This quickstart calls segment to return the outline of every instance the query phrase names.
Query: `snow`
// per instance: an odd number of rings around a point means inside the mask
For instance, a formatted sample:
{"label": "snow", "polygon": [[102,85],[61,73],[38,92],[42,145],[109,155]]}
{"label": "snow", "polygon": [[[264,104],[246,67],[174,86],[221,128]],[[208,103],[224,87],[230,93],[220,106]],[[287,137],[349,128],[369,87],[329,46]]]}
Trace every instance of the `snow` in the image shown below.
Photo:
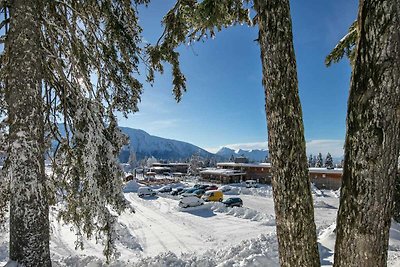
{"label": "snow", "polygon": [[[50,212],[51,228],[51,250],[54,267],[72,266],[87,267],[118,266],[122,267],[133,266],[202,266],[206,267],[217,266],[222,267],[241,266],[279,266],[278,257],[278,247],[276,237],[272,188],[268,186],[262,186],[258,188],[246,188],[239,184],[229,184],[230,191],[225,192],[225,198],[236,196],[242,198],[244,205],[240,207],[228,208],[221,203],[213,202],[207,203],[201,206],[183,209],[178,207],[179,197],[163,193],[154,197],[143,199],[138,197],[136,191],[142,185],[135,181],[129,181],[124,188],[124,195],[136,212],[126,211],[119,216],[116,230],[119,238],[116,244],[120,254],[119,258],[107,265],[103,254],[102,240],[83,240],[85,250],[75,249],[76,236],[71,226],[56,220],[59,207],[53,207]],[[332,266],[335,238],[336,216],[339,204],[339,191],[320,190],[312,186],[314,200],[315,216],[321,261],[321,266]],[[388,258],[388,267],[400,266],[400,225],[392,221]],[[0,231],[0,266],[4,266],[8,260],[8,229]],[[16,267],[16,262],[10,262],[6,267]],[[175,183],[170,187],[177,187]]]}

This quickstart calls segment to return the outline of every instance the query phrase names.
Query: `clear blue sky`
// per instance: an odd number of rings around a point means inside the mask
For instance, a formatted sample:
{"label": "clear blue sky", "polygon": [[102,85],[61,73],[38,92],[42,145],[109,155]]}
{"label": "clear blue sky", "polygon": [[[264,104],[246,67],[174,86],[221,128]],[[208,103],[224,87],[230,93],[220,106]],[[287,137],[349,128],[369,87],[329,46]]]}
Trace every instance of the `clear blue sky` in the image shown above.
{"label": "clear blue sky", "polygon": [[[210,39],[203,43],[197,43],[191,46],[182,46],[179,50],[181,54],[181,67],[187,79],[187,91],[184,95],[181,102],[177,104],[171,94],[172,80],[169,70],[162,76],[157,76],[153,87],[144,83],[144,92],[138,113],[130,115],[128,119],[120,119],[119,125],[142,129],[153,135],[189,142],[204,148],[215,151],[219,147],[226,145],[235,148],[239,147],[250,148],[266,148],[267,132],[264,92],[261,82],[261,66],[259,45],[254,41],[257,37],[258,31],[257,27],[237,26],[226,29],[218,33],[215,39]],[[306,1],[291,1],[294,41],[298,69],[299,89],[303,111],[305,132],[309,153],[324,152],[328,150],[333,154],[340,154],[345,134],[345,124],[350,75],[351,71],[347,59],[326,69],[323,59],[347,32],[349,26],[356,19],[358,0],[310,0]],[[161,18],[175,1],[155,0],[147,8],[141,7],[139,14],[145,40],[154,44],[162,33]]]}

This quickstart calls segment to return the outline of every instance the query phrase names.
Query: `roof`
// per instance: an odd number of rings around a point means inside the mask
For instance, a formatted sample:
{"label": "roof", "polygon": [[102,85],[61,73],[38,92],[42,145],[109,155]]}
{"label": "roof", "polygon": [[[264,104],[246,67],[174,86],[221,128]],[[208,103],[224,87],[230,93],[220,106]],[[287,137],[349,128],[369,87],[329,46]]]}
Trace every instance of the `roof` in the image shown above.
{"label": "roof", "polygon": [[312,173],[338,173],[342,174],[343,173],[343,169],[341,168],[329,169],[325,168],[321,168],[311,167],[310,169],[309,167],[309,172]]}
{"label": "roof", "polygon": [[157,167],[151,167],[151,170],[169,170],[172,168],[166,167],[161,167],[155,166]]}
{"label": "roof", "polygon": [[262,168],[266,168],[271,167],[271,163],[243,163],[227,162],[223,162],[221,163],[217,163],[217,166],[222,166],[239,167],[251,167]]}
{"label": "roof", "polygon": [[214,168],[210,169],[207,169],[199,172],[202,174],[213,174],[218,175],[231,176],[236,176],[243,175],[247,174],[243,172],[239,172],[235,170],[229,169]]}

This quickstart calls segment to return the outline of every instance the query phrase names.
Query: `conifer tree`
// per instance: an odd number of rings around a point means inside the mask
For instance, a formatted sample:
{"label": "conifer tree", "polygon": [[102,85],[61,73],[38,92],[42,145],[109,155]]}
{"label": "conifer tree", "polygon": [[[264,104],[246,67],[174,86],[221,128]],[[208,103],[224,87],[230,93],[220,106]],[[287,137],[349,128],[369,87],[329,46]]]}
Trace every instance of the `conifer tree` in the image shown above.
{"label": "conifer tree", "polygon": [[329,168],[327,169],[332,169],[334,168],[333,161],[331,154],[328,152],[326,156],[324,167]]}
{"label": "conifer tree", "polygon": [[308,166],[311,167],[315,167],[315,162],[314,158],[312,154],[310,154],[308,161]]}
{"label": "conifer tree", "polygon": [[399,1],[395,0],[380,1],[376,0],[360,0],[357,24],[358,37],[356,42],[354,63],[351,81],[347,115],[347,126],[342,187],[337,222],[337,236],[335,250],[334,266],[386,266],[390,224],[393,213],[393,197],[398,177],[398,164],[400,149],[400,96],[399,92],[400,88],[400,33],[399,29],[400,21],[400,14]]}
{"label": "conifer tree", "polygon": [[323,167],[324,163],[323,165],[323,158],[321,153],[319,153],[317,157],[315,167],[319,168]]}
{"label": "conifer tree", "polygon": [[[152,63],[157,69],[162,70],[162,61],[166,61],[172,64],[173,72],[182,74],[179,68],[179,53],[174,50],[181,44],[189,44],[215,35],[216,31],[239,23],[258,24],[259,30],[258,42],[260,46],[263,71],[263,83],[265,91],[269,149],[272,166],[273,185],[280,261],[281,266],[319,266],[319,260],[309,177],[308,174],[302,114],[298,90],[296,64],[293,43],[290,9],[288,0],[279,0],[266,1],[256,0],[252,1],[254,10],[256,14],[255,18],[250,19],[247,5],[251,1],[233,0],[220,1],[208,0],[201,1],[191,0],[177,0],[175,5],[165,16],[163,21],[165,28],[163,33],[157,44],[149,49],[152,59]],[[183,75],[179,80],[181,88],[185,88],[185,79]],[[161,52],[168,56],[160,57]]]}
{"label": "conifer tree", "polygon": [[[4,215],[10,206],[10,259],[26,266],[51,266],[49,246],[49,206],[61,202],[59,217],[74,227],[77,234],[77,247],[83,247],[81,236],[103,238],[104,252],[108,259],[114,253],[116,233],[113,225],[116,220],[110,209],[119,212],[128,207],[121,190],[121,172],[115,157],[126,140],[118,128],[114,112],[118,111],[124,114],[137,111],[137,106],[143,86],[137,79],[139,63],[146,59],[141,41],[140,30],[135,5],[146,4],[148,0],[122,1],[72,1],[17,0],[12,1],[0,1],[1,14],[5,17],[1,24],[5,34],[0,39],[4,45],[0,60],[0,113],[4,120],[1,124],[2,138],[1,147],[7,151],[7,158],[0,182],[0,221],[4,221]],[[46,155],[53,161],[53,173],[50,177],[45,172],[44,157],[53,140],[57,141],[56,148]],[[152,81],[155,70],[149,68],[148,80]],[[176,99],[180,99],[181,92],[175,88]]]}

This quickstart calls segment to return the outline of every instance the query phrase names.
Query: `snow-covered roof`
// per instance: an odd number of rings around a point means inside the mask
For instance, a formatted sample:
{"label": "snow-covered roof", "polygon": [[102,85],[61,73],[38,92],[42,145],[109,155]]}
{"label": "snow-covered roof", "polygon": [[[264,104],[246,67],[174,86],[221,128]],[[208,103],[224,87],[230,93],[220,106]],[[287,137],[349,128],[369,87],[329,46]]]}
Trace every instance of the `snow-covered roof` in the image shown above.
{"label": "snow-covered roof", "polygon": [[227,162],[223,162],[221,163],[217,163],[217,166],[222,166],[239,167],[251,167],[266,168],[271,167],[271,163],[243,163]]}
{"label": "snow-covered roof", "polygon": [[158,167],[151,167],[151,170],[169,170],[172,168],[166,167],[160,167],[156,166]]}
{"label": "snow-covered roof", "polygon": [[214,168],[210,168],[202,171],[199,173],[206,174],[213,174],[218,175],[231,176],[244,175],[247,173],[241,172],[239,172],[235,170],[229,169]]}
{"label": "snow-covered roof", "polygon": [[343,169],[342,168],[338,168],[332,169],[322,168],[310,167],[309,170],[310,173],[343,173]]}

